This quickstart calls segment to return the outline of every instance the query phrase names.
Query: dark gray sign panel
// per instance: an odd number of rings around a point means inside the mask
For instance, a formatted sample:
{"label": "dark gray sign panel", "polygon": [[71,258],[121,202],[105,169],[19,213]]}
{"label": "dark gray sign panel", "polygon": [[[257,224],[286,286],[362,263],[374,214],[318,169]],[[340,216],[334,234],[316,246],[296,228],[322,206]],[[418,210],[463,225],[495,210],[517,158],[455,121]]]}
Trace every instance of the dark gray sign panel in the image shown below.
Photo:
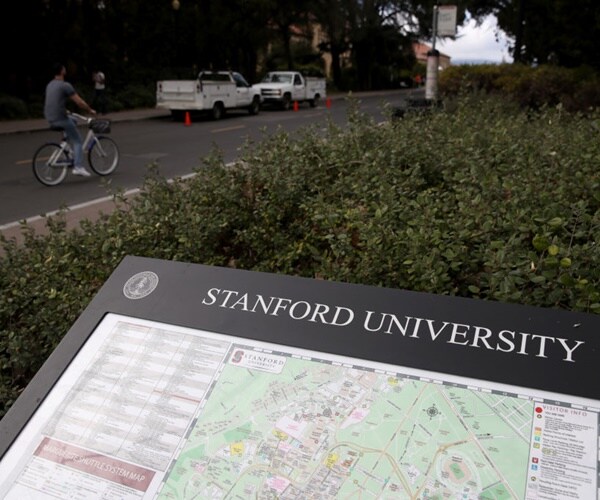
{"label": "dark gray sign panel", "polygon": [[64,498],[67,494],[88,498],[351,498],[360,496],[378,498],[598,498],[598,468],[600,396],[595,367],[599,344],[600,317],[584,314],[142,258],[128,257],[120,264],[0,424],[0,498]]}

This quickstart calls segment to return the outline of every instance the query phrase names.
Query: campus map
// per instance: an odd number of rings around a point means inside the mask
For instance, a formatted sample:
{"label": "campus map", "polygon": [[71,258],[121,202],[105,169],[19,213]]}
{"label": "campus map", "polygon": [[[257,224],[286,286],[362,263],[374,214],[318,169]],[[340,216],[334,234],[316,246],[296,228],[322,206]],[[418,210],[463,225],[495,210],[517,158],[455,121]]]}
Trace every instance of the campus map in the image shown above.
{"label": "campus map", "polygon": [[486,500],[598,500],[599,410],[596,400],[570,399],[563,395],[403,367],[110,314],[103,320],[0,462],[0,499],[7,500],[72,498],[90,500],[277,499]]}
{"label": "campus map", "polygon": [[283,366],[280,373],[254,370],[228,363],[221,374],[162,490],[160,498],[191,498],[192,491],[200,498],[433,498],[492,499],[523,498],[528,466],[533,403],[529,400],[392,375],[358,367],[329,363],[316,359],[277,356]]}

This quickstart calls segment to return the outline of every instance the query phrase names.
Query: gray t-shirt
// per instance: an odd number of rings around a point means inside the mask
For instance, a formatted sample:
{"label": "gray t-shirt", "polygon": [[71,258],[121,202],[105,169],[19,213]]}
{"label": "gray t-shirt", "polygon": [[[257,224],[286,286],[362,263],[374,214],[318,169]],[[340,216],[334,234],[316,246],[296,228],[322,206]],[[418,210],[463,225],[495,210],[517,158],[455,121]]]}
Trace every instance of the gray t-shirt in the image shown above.
{"label": "gray t-shirt", "polygon": [[46,88],[45,96],[44,113],[45,118],[49,122],[59,121],[67,119],[66,109],[67,99],[76,93],[74,87],[69,83],[62,80],[53,79],[49,82]]}

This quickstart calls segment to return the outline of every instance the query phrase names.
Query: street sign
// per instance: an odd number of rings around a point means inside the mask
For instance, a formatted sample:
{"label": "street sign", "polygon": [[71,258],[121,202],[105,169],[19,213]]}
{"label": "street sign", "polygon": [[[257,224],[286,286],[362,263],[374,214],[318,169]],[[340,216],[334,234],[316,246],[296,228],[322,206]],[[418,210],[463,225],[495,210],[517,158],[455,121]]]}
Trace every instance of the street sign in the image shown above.
{"label": "street sign", "polygon": [[457,7],[450,5],[443,5],[437,7],[438,11],[437,20],[437,36],[455,36],[456,32],[457,18]]}

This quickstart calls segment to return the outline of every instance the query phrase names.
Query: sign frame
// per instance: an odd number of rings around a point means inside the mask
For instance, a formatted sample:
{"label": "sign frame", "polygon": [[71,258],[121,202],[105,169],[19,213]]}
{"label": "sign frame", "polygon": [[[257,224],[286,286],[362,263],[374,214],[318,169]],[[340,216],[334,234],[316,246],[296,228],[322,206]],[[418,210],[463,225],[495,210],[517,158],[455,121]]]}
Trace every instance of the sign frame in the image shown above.
{"label": "sign frame", "polygon": [[[0,423],[0,460],[5,456],[44,400],[48,397],[107,315],[112,314],[184,328],[203,330],[272,345],[283,345],[296,350],[307,350],[343,358],[349,358],[472,379],[564,396],[584,408],[600,408],[600,388],[595,383],[596,357],[600,348],[600,317],[588,314],[352,284],[128,256],[119,265]],[[549,406],[555,403],[543,395],[540,400]]]}

